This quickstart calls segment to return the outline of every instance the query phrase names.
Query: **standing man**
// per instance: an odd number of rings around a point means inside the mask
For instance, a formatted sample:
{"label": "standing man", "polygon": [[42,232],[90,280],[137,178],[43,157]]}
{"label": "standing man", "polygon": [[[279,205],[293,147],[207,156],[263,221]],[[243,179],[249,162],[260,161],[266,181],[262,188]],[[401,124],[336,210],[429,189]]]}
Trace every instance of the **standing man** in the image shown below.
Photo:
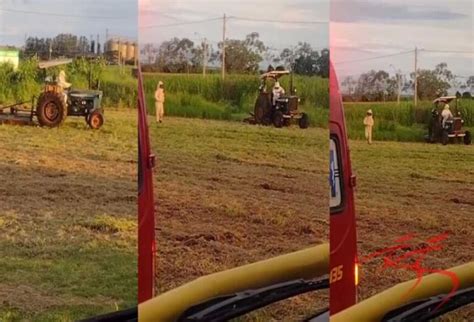
{"label": "standing man", "polygon": [[367,112],[365,117],[363,123],[365,127],[365,137],[368,143],[371,144],[372,144],[372,132],[374,124],[373,114],[371,109],[370,108]]}
{"label": "standing man", "polygon": [[164,104],[165,100],[164,85],[162,81],[159,81],[155,92],[155,100],[156,118],[157,122],[161,123],[163,119],[164,113]]}

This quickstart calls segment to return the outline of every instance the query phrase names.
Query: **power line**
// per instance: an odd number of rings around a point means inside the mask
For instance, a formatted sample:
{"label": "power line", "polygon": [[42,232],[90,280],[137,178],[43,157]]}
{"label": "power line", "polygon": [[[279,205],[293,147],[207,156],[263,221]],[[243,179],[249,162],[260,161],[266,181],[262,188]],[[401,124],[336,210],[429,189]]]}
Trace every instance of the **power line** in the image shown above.
{"label": "power line", "polygon": [[76,15],[57,13],[47,12],[29,11],[23,10],[7,9],[1,8],[0,11],[15,13],[30,14],[40,15],[51,16],[63,17],[78,18],[99,19],[117,19],[119,20],[128,19],[131,17],[122,17],[106,16],[102,16],[80,15]]}
{"label": "power line", "polygon": [[395,53],[397,54],[392,54],[384,55],[373,57],[359,59],[344,61],[338,62],[334,62],[334,64],[343,64],[348,63],[365,61],[378,59],[383,58],[396,56],[410,53],[414,52],[414,50],[410,50],[410,51]]}
{"label": "power line", "polygon": [[249,21],[258,22],[269,23],[290,24],[328,24],[328,21],[295,21],[275,20],[262,19],[252,18],[242,17],[230,16],[229,19],[238,20]]}
{"label": "power line", "polygon": [[220,17],[215,17],[217,18],[212,18],[201,20],[191,21],[176,23],[167,24],[157,25],[141,26],[140,29],[159,28],[168,27],[185,25],[196,24],[212,21],[222,20],[224,18]]}
{"label": "power line", "polygon": [[[231,20],[229,19],[237,20],[250,21],[266,23],[294,24],[328,24],[328,21],[288,21],[278,20],[258,19],[254,18],[242,17],[231,16],[226,19]],[[157,25],[143,26],[139,29],[157,28],[177,26],[185,25],[202,23],[212,21],[222,20],[224,17],[214,17],[216,18],[211,18],[193,21],[185,21],[176,23]],[[172,17],[175,19],[180,19],[178,18]]]}
{"label": "power line", "polygon": [[437,50],[421,49],[420,51],[426,52],[439,53],[453,53],[470,54],[474,54],[474,51],[457,51],[441,50]]}

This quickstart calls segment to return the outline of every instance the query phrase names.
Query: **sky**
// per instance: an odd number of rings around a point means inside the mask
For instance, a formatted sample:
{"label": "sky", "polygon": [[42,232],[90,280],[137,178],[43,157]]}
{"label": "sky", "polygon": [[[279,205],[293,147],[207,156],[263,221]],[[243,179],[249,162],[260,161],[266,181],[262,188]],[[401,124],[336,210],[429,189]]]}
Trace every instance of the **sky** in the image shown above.
{"label": "sky", "polygon": [[92,34],[95,40],[99,33],[100,43],[104,41],[107,28],[110,36],[116,36],[133,41],[137,41],[138,7],[137,0],[18,0],[0,0],[0,46],[10,45],[17,46],[23,46],[26,36],[53,37],[60,33],[69,33],[86,36],[88,39]]}
{"label": "sky", "polygon": [[[310,43],[317,51],[329,47],[328,23],[329,19],[329,0],[236,0],[223,1],[219,0],[140,0],[140,17],[139,40],[140,44],[151,43],[157,44],[175,37],[181,38],[186,37],[199,44],[204,38],[217,49],[217,42],[222,41],[223,29],[223,19],[194,24],[172,25],[183,23],[223,17],[224,15],[242,18],[273,20],[269,22],[236,20],[231,18],[227,22],[227,38],[236,39],[244,39],[246,35],[252,32],[258,32],[262,41],[270,48],[280,51],[285,48],[297,45],[299,41]],[[309,24],[283,23],[296,21],[301,22],[316,22]],[[272,21],[283,21],[278,24]]]}
{"label": "sky", "polygon": [[[377,70],[382,69],[394,75],[398,71],[408,74],[414,70],[414,50],[416,46],[420,50],[418,56],[418,68],[427,69],[433,69],[439,62],[446,62],[455,75],[459,76],[459,81],[463,80],[462,76],[474,75],[474,1],[470,0],[404,0],[331,0],[330,46],[331,52],[331,57],[340,80],[349,75],[358,75],[363,72],[373,69]],[[368,58],[393,54],[394,56],[362,61]],[[400,55],[394,55],[406,51],[413,51]],[[454,51],[443,53],[429,51]]]}
{"label": "sky", "polygon": [[[193,24],[173,25],[183,23],[222,17],[224,13],[228,16],[255,19],[286,21],[307,21],[319,23],[307,24],[261,22],[229,19],[227,23],[227,37],[241,39],[251,32],[257,31],[266,45],[277,51],[296,44],[300,41],[306,41],[319,50],[329,46],[329,28],[331,36],[331,57],[340,78],[350,75],[357,75],[371,69],[383,69],[393,74],[397,71],[407,74],[414,69],[414,48],[419,47],[418,68],[432,68],[440,62],[446,62],[455,75],[462,76],[474,75],[474,1],[468,0],[252,0],[113,0],[0,0],[0,45],[11,45],[22,46],[26,36],[51,37],[61,32],[79,34],[87,37],[99,34],[102,43],[107,27],[111,36],[119,36],[136,40],[137,34],[141,45],[148,42],[159,43],[173,37],[187,37],[196,42],[201,42],[204,37],[215,46],[222,38],[222,19]],[[365,59],[385,55],[394,56],[370,60]],[[444,53],[430,51],[452,51]]]}

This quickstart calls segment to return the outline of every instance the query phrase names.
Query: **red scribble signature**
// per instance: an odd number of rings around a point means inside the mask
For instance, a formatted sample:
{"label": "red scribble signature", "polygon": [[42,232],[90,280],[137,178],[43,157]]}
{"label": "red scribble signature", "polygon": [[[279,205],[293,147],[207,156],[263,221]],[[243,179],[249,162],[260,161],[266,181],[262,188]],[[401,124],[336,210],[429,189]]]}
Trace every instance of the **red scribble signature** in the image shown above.
{"label": "red scribble signature", "polygon": [[435,252],[440,250],[444,247],[440,244],[450,236],[446,232],[429,238],[423,243],[415,246],[413,240],[416,234],[412,233],[400,237],[395,240],[397,244],[394,246],[382,249],[361,258],[359,263],[363,264],[379,257],[383,257],[384,264],[381,268],[385,269],[389,268],[410,270],[417,274],[417,282],[407,291],[404,298],[420,284],[425,273],[438,273],[449,277],[452,282],[452,287],[449,293],[436,308],[436,310],[448,301],[454,294],[459,287],[460,283],[458,276],[453,272],[443,270],[427,268],[423,266],[423,261],[429,252]]}

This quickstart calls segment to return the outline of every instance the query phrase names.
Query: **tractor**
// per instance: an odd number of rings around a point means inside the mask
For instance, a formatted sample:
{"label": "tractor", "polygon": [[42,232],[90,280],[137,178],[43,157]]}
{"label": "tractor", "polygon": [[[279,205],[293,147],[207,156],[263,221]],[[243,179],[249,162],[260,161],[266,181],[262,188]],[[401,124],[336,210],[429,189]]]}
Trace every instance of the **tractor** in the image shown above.
{"label": "tractor", "polygon": [[[60,126],[68,116],[83,116],[91,129],[98,129],[102,126],[104,121],[103,110],[101,106],[102,92],[98,90],[63,89],[59,84],[58,80],[54,80],[50,77],[45,77],[44,88],[37,98],[33,97],[30,102],[20,102],[10,105],[0,107],[0,123],[21,124],[34,124],[34,119],[36,118],[38,125],[51,128]],[[73,60],[59,60],[55,61],[40,62],[39,67],[46,74],[46,69],[52,67],[70,63]],[[26,105],[31,102],[30,108]],[[4,111],[9,110],[9,112]]]}
{"label": "tractor", "polygon": [[298,106],[300,99],[296,94],[296,90],[293,86],[292,77],[290,83],[290,91],[289,95],[284,95],[274,100],[272,91],[267,91],[267,84],[269,81],[274,84],[280,77],[291,74],[288,70],[274,70],[263,74],[260,76],[261,82],[259,89],[259,94],[254,107],[254,112],[252,116],[244,120],[245,121],[254,124],[270,125],[271,124],[278,128],[290,125],[292,119],[298,120],[299,127],[303,129],[307,128],[309,124],[308,114],[298,111]]}
{"label": "tractor", "polygon": [[[440,142],[444,145],[448,144],[450,140],[459,139],[463,141],[467,145],[471,144],[471,132],[462,130],[462,128],[464,121],[458,111],[458,100],[456,96],[443,96],[435,99],[433,102],[434,106],[431,112],[430,121],[428,127],[428,133],[425,137],[426,142],[432,143],[436,142]],[[454,100],[454,117],[448,119],[443,123],[441,114],[444,105],[452,102]]]}

